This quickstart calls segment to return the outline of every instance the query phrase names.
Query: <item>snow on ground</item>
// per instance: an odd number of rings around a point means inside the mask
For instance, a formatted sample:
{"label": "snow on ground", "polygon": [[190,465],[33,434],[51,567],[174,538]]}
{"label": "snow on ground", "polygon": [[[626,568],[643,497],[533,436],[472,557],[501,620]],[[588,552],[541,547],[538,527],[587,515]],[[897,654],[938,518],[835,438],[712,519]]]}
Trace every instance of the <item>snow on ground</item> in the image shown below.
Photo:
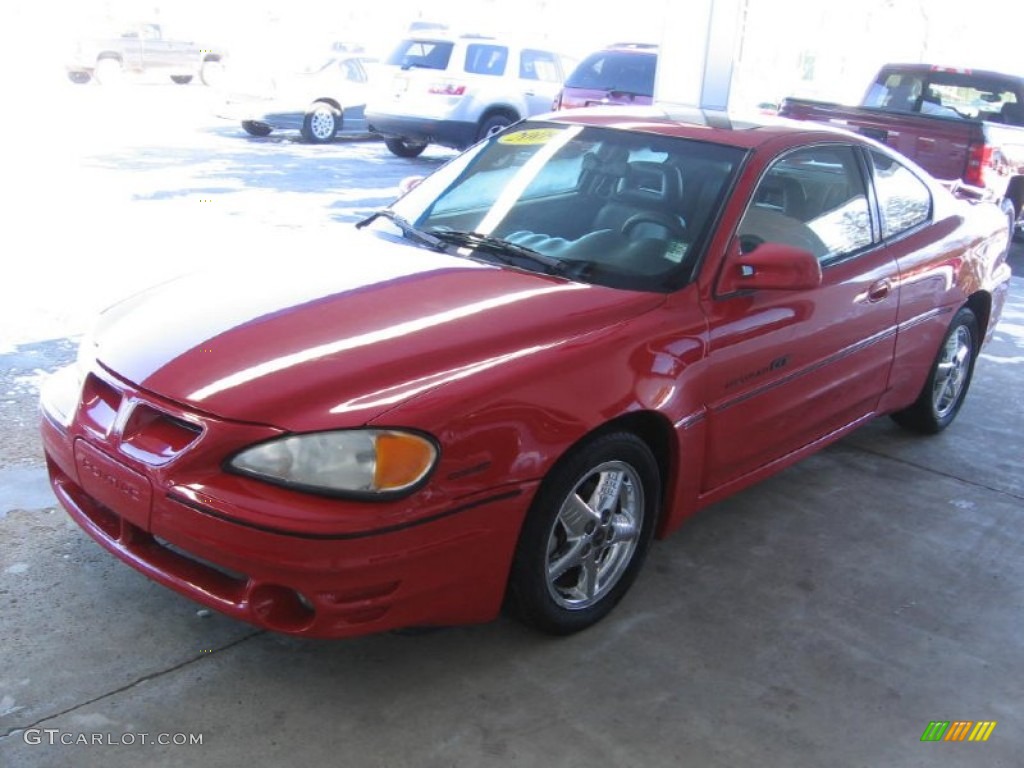
{"label": "snow on ground", "polygon": [[393,200],[402,177],[426,173],[452,155],[451,151],[432,148],[416,162],[395,158],[376,140],[346,140],[323,146],[307,145],[281,134],[258,140],[244,134],[238,125],[214,117],[220,94],[201,85],[177,86],[154,77],[138,78],[119,88],[71,85],[60,72],[49,71],[9,98],[29,120],[8,122],[0,130],[0,149],[6,182],[6,224],[0,230],[0,249],[5,255],[8,278],[0,283],[0,353],[24,343],[81,334],[97,311],[138,290],[204,266],[233,266],[248,272],[268,260],[285,259],[305,248],[331,248],[331,233]]}

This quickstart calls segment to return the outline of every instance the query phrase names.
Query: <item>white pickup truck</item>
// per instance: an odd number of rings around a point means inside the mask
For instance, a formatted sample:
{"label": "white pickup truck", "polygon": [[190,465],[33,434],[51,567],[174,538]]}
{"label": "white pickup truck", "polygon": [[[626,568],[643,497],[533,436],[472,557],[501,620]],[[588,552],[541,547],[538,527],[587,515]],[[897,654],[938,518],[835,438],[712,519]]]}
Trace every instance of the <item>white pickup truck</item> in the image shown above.
{"label": "white pickup truck", "polygon": [[188,84],[196,75],[206,85],[213,85],[221,75],[225,55],[223,51],[209,47],[201,47],[196,43],[166,38],[159,24],[143,23],[131,27],[119,35],[101,38],[86,38],[78,41],[66,65],[68,76],[75,83],[86,83],[93,79],[102,84],[112,84],[119,81],[127,71],[138,73],[155,71],[167,73],[175,84]]}

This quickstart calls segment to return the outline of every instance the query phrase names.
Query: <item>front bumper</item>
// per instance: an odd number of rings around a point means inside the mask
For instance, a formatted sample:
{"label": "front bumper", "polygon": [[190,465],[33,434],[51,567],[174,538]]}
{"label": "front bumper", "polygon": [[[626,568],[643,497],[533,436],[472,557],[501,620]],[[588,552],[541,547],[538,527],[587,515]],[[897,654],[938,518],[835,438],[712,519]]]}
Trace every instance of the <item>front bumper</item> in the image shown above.
{"label": "front bumper", "polygon": [[[513,551],[533,487],[496,488],[456,500],[432,501],[420,492],[400,502],[372,504],[310,496],[224,473],[210,457],[220,455],[228,443],[251,440],[272,428],[227,423],[164,401],[106,374],[87,377],[82,398],[70,420],[43,402],[42,435],[52,490],[73,519],[102,546],[147,576],[200,603],[231,616],[271,630],[310,637],[345,637],[410,626],[465,624],[492,620],[500,610]],[[197,437],[186,446],[172,433],[181,423],[197,430]],[[399,505],[415,505],[415,518],[394,514]],[[352,525],[359,519],[377,521],[373,527]],[[337,514],[338,526],[323,525]]]}

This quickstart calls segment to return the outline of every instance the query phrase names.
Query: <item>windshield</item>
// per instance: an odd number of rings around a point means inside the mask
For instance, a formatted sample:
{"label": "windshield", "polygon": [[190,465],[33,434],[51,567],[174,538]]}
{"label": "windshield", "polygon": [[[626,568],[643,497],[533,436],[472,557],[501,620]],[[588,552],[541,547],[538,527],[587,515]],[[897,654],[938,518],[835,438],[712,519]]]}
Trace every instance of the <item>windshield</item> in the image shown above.
{"label": "windshield", "polygon": [[[418,230],[464,246],[474,257],[487,258],[506,243],[509,251],[528,249],[546,258],[521,263],[521,267],[538,269],[556,259],[564,274],[583,281],[635,290],[668,291],[688,282],[744,154],[739,148],[640,132],[534,121],[523,123],[468,150],[430,176],[393,205],[393,211]],[[374,230],[390,226],[385,219],[374,221]]]}

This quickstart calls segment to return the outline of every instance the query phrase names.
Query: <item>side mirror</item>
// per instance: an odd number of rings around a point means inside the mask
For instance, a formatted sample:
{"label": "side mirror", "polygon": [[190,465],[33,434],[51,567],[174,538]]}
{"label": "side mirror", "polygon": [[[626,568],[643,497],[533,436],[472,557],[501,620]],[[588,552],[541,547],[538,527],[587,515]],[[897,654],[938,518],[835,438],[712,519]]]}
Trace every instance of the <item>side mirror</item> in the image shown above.
{"label": "side mirror", "polygon": [[808,290],[820,286],[822,279],[820,263],[810,251],[786,244],[770,242],[760,243],[746,254],[741,251],[738,237],[732,243],[722,276],[719,283],[719,294],[723,295],[748,290]]}

